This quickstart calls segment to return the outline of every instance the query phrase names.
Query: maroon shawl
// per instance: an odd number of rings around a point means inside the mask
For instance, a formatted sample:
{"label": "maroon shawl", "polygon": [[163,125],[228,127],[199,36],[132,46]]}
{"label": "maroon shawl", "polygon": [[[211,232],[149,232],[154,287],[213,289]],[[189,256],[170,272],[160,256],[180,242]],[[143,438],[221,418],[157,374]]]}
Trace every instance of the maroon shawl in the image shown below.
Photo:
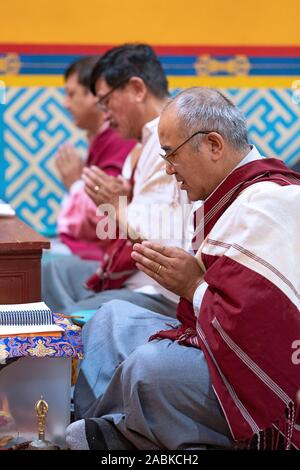
{"label": "maroon shawl", "polygon": [[[85,284],[87,288],[98,292],[110,289],[119,289],[123,287],[125,281],[137,270],[135,261],[132,259],[131,255],[133,247],[133,243],[127,238],[127,234],[121,234],[118,227],[116,238],[109,246],[104,256],[103,261],[96,272],[86,280]],[[134,176],[137,162],[135,162],[132,172],[130,181],[133,189],[134,183]],[[132,192],[131,194],[130,201],[132,198]]]}
{"label": "maroon shawl", "polygon": [[[210,256],[203,253],[202,260],[206,269],[204,279],[208,285],[202,301],[199,315],[196,319],[192,304],[181,297],[177,310],[177,317],[181,323],[180,327],[172,330],[160,331],[149,339],[169,338],[187,346],[199,347],[206,357],[214,389],[225,415],[235,441],[239,443],[250,441],[255,436],[257,448],[266,447],[266,429],[270,437],[269,447],[276,448],[276,440],[280,433],[285,439],[285,448],[300,447],[300,416],[296,417],[295,395],[300,386],[300,371],[291,360],[292,351],[291,346],[296,337],[300,340],[300,318],[299,309],[269,281],[246,267],[225,256]],[[200,223],[204,231],[204,238],[208,235],[220,217],[245,188],[253,184],[264,181],[274,182],[280,185],[300,184],[300,175],[290,170],[278,159],[265,159],[248,163],[234,170],[204,202],[204,215]]]}

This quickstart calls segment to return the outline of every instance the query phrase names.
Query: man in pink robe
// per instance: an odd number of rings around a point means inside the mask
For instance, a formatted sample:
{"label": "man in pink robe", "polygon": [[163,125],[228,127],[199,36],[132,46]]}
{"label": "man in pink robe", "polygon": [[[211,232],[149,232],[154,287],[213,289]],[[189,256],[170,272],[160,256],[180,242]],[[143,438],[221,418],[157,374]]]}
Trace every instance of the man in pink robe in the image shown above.
{"label": "man in pink robe", "polygon": [[58,217],[57,226],[60,241],[65,245],[66,250],[84,259],[101,261],[111,240],[101,240],[97,237],[96,228],[101,216],[96,215],[97,207],[84,190],[84,182],[81,178],[84,167],[98,167],[107,174],[115,177],[120,175],[125,159],[136,144],[135,140],[122,138],[119,133],[110,128],[106,113],[98,108],[98,99],[90,92],[89,85],[91,73],[99,57],[93,56],[82,58],[70,65],[65,74],[65,86],[66,94],[64,105],[72,115],[76,126],[87,131],[89,142],[88,155],[84,163],[75,148],[68,144],[63,145],[59,150],[56,156],[56,165],[61,178],[68,192],[62,203],[62,208]]}

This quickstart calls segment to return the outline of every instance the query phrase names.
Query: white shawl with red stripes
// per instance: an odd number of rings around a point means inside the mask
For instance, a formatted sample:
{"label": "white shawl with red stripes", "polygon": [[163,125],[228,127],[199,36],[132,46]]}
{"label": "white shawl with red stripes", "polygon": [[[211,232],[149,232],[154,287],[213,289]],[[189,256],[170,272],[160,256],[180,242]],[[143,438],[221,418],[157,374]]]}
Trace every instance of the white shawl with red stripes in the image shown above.
{"label": "white shawl with red stripes", "polygon": [[294,345],[300,342],[300,176],[290,170],[279,160],[267,159],[246,164],[230,174],[204,203],[204,215],[197,226],[198,232],[204,231],[204,239],[198,251],[197,256],[204,272],[205,291],[197,319],[192,304],[181,298],[176,313],[182,325],[176,329],[159,332],[150,339],[166,337],[203,350],[207,361],[214,389],[228,422],[234,439],[238,442],[248,442],[256,435],[258,448],[265,448],[268,433],[268,447],[276,448],[279,432],[285,437],[285,448],[300,447],[300,416],[297,412],[295,396],[300,386],[300,365],[294,359]]}

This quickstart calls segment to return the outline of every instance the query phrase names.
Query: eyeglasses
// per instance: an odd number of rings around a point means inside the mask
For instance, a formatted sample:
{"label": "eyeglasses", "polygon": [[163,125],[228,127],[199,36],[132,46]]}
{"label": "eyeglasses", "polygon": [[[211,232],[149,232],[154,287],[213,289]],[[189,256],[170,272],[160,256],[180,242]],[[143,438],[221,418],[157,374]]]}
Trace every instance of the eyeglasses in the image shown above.
{"label": "eyeglasses", "polygon": [[112,87],[110,91],[109,91],[101,97],[99,98],[98,102],[98,106],[101,111],[107,111],[108,103],[109,103],[109,99],[111,95],[114,91],[122,86],[127,82],[129,81],[129,78],[126,78],[119,83],[113,87]]}
{"label": "eyeglasses", "polygon": [[168,159],[172,156],[175,155],[177,151],[194,137],[199,134],[209,134],[214,131],[197,131],[188,138],[178,146],[172,151],[168,154],[160,154],[161,159],[162,158],[168,163],[173,165],[173,163]]}

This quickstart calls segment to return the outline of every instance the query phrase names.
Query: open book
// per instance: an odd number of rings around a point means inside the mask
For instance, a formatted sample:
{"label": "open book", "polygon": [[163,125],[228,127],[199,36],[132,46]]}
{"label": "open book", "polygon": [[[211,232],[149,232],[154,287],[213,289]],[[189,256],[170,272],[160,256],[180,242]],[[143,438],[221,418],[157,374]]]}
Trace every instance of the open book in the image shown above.
{"label": "open book", "polygon": [[52,312],[44,302],[38,302],[34,303],[14,304],[0,305],[0,337],[15,336],[61,336],[64,330],[55,323],[54,317]]}

